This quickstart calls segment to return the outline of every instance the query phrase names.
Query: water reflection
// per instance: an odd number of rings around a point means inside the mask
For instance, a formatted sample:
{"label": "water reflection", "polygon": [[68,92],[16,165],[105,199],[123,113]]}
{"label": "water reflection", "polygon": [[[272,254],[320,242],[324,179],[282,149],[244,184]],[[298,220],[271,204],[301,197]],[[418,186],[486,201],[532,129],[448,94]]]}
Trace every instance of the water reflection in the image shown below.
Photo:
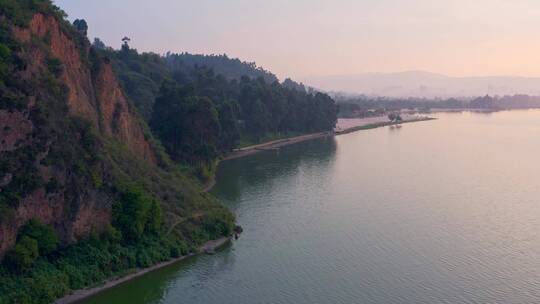
{"label": "water reflection", "polygon": [[[118,287],[104,292],[83,302],[87,304],[110,303],[127,303],[131,304],[144,303],[182,303],[186,301],[196,303],[204,303],[197,296],[213,287],[207,284],[215,281],[216,276],[232,271],[237,260],[234,245],[229,245],[219,251],[215,255],[192,257],[173,265],[148,274],[140,278],[128,282]],[[282,148],[278,151],[265,151],[245,158],[226,161],[221,163],[216,179],[217,183],[212,192],[217,193],[227,206],[233,210],[237,210],[242,203],[242,193],[246,193],[247,188],[251,189],[259,187],[270,189],[272,184],[281,184],[286,177],[298,175],[301,167],[322,169],[331,167],[337,147],[335,138],[329,137]],[[188,289],[192,291],[192,296],[186,298],[186,294],[177,291]],[[255,206],[254,202],[250,202],[251,207]]]}
{"label": "water reflection", "polygon": [[392,125],[388,127],[388,129],[391,133],[393,131],[397,131],[401,130],[402,126],[401,124],[397,125]]}
{"label": "water reflection", "polygon": [[221,199],[225,199],[231,208],[235,208],[235,204],[241,201],[241,193],[250,191],[245,191],[245,187],[255,187],[259,185],[263,185],[267,187],[276,183],[282,183],[285,178],[298,175],[300,167],[311,167],[315,166],[323,170],[327,169],[331,166],[334,159],[337,148],[336,140],[333,136],[319,139],[289,146],[282,147],[279,152],[273,151],[266,151],[244,158],[229,160],[221,163],[216,179],[216,186],[212,189],[212,193],[219,193]]}

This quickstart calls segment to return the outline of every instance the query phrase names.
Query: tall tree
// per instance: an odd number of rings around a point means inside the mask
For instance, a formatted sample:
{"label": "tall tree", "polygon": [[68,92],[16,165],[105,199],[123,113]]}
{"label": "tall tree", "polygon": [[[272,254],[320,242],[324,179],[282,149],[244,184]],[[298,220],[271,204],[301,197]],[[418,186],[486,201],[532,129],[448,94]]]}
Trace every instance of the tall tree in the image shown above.
{"label": "tall tree", "polygon": [[87,22],[83,19],[76,19],[73,23],[74,27],[82,34],[85,36],[87,36],[88,26]]}

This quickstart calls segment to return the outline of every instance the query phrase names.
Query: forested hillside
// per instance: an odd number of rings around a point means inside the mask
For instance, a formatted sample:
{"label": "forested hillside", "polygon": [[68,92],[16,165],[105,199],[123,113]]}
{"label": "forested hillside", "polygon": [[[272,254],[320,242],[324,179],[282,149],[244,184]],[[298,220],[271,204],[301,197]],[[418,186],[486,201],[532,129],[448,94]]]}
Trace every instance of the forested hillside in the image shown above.
{"label": "forested hillside", "polygon": [[[127,94],[134,102],[173,160],[197,168],[198,175],[204,179],[208,173],[204,173],[217,157],[243,144],[257,143],[266,139],[306,133],[333,130],[337,118],[337,108],[333,100],[326,94],[315,92],[308,92],[303,86],[288,79],[281,85],[274,77],[263,77],[268,73],[252,64],[245,63],[222,56],[203,56],[186,54],[161,56],[153,53],[140,54],[125,41],[120,50],[101,47],[101,53],[112,61],[116,72]],[[221,70],[224,74],[217,73],[214,69]],[[254,77],[263,72],[260,77]]]}

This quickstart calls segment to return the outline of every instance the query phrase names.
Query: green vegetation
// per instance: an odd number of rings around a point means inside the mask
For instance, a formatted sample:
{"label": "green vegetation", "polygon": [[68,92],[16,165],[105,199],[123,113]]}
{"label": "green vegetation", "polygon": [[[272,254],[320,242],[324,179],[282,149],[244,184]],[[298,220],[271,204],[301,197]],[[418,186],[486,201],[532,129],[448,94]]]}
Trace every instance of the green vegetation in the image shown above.
{"label": "green vegetation", "polygon": [[39,257],[38,244],[36,240],[26,236],[19,239],[14,247],[11,251],[6,254],[5,263],[7,267],[13,269],[14,271],[21,272],[31,267],[36,259]]}
{"label": "green vegetation", "polygon": [[87,22],[83,19],[76,19],[73,23],[73,25],[81,34],[85,36],[87,35],[88,27]]}
{"label": "green vegetation", "polygon": [[113,206],[113,225],[100,235],[95,234],[89,239],[76,244],[60,248],[58,238],[53,229],[34,220],[29,221],[20,231],[16,246],[7,254],[3,267],[0,267],[0,303],[49,303],[71,291],[98,284],[109,278],[126,274],[138,268],[143,268],[196,251],[198,246],[208,240],[230,235],[233,229],[234,217],[224,209],[214,208],[186,219],[180,230],[165,229],[163,213],[159,203],[140,187],[131,184],[118,195],[118,199]]}
{"label": "green vegetation", "polygon": [[212,70],[202,68],[193,71],[192,80],[181,85],[182,78],[164,81],[154,105],[150,123],[155,135],[160,139],[169,154],[177,162],[191,166],[202,166],[212,164],[216,158],[239,146],[241,141],[257,142],[271,134],[280,134],[295,133],[302,134],[332,130],[335,124],[337,109],[332,99],[325,94],[317,93],[313,94],[286,88],[278,83],[268,84],[262,78],[254,79],[243,77],[238,81],[229,81],[219,75],[215,75]]}
{"label": "green vegetation", "polygon": [[25,26],[32,17],[36,12],[40,12],[48,15],[52,15],[62,20],[67,15],[63,11],[56,6],[52,5],[50,0],[0,0],[0,15],[9,18],[13,24],[20,26]]}
{"label": "green vegetation", "polygon": [[15,272],[20,273],[30,268],[39,256],[47,256],[56,250],[59,244],[59,240],[58,237],[53,229],[42,224],[35,220],[30,220],[27,224],[20,229],[17,242],[13,249],[7,253],[5,260],[5,265],[11,270]]}
{"label": "green vegetation", "polygon": [[55,231],[50,227],[43,225],[39,221],[35,220],[30,220],[27,224],[20,229],[19,234],[22,238],[27,237],[36,241],[40,255],[44,256],[48,255],[53,252],[58,248],[59,242],[58,236],[57,236]]}
{"label": "green vegetation", "polygon": [[238,59],[229,58],[226,54],[220,55],[212,55],[192,54],[185,52],[180,54],[168,53],[164,56],[168,66],[174,71],[184,71],[192,69],[196,67],[206,67],[212,69],[216,74],[225,76],[228,80],[239,79],[245,76],[252,79],[263,78],[266,83],[273,83],[278,81],[277,77],[270,72],[258,66],[253,62],[244,62]]}
{"label": "green vegetation", "polygon": [[540,96],[518,95],[510,96],[484,96],[473,98],[466,98],[458,99],[454,98],[444,99],[414,98],[392,98],[388,97],[348,96],[337,96],[336,100],[339,106],[339,117],[349,118],[352,117],[358,117],[381,116],[390,111],[397,111],[403,109],[426,111],[433,109],[482,109],[489,110],[512,109],[540,108]]}
{"label": "green vegetation", "polygon": [[154,235],[160,235],[162,224],[162,212],[158,202],[150,197],[139,188],[132,186],[121,194],[121,200],[113,205],[113,225],[121,232],[124,239],[131,242],[135,242],[139,240],[145,235],[149,234]]}
{"label": "green vegetation", "polygon": [[[53,165],[60,170],[74,170],[64,184],[56,186],[66,189],[66,196],[69,200],[78,195],[78,191],[85,187],[91,177],[91,173],[98,170],[100,154],[100,142],[89,122],[83,118],[69,116],[66,100],[66,89],[59,79],[63,69],[62,65],[58,58],[50,57],[46,59],[47,70],[31,81],[19,77],[19,73],[25,69],[26,58],[21,57],[18,51],[24,48],[42,50],[48,54],[48,46],[41,41],[34,39],[27,45],[20,45],[14,38],[7,22],[3,22],[0,26],[0,94],[2,98],[0,102],[0,110],[5,110],[9,112],[26,110],[31,96],[39,101],[27,114],[29,120],[40,128],[34,128],[25,140],[32,144],[18,143],[17,149],[0,152],[0,172],[11,175],[10,182],[0,191],[0,209],[13,208],[17,207],[21,198],[44,184],[52,186],[52,181],[45,181],[40,177],[34,164],[38,162],[44,165]],[[39,12],[60,18],[64,16],[63,12],[45,0],[24,0],[20,1],[0,0],[0,15],[14,23],[23,26],[29,21],[33,13]],[[64,27],[71,29],[65,20],[59,19]],[[46,154],[47,158],[41,158],[41,154]]]}
{"label": "green vegetation", "polygon": [[[43,189],[48,198],[62,197],[64,201],[65,218],[54,218],[54,226],[46,226],[33,218],[19,229],[15,245],[7,252],[0,267],[0,303],[49,303],[73,290],[98,284],[109,278],[195,251],[203,242],[231,234],[234,224],[234,216],[209,195],[201,194],[201,188],[174,164],[169,159],[158,142],[154,142],[155,152],[160,162],[159,168],[137,158],[122,144],[112,139],[103,137],[87,119],[70,115],[67,103],[67,89],[61,78],[65,68],[61,60],[50,55],[49,45],[35,38],[23,45],[12,37],[11,25],[26,26],[32,15],[38,12],[57,18],[63,31],[80,46],[88,43],[82,35],[87,28],[87,24],[79,19],[77,30],[63,19],[63,13],[52,5],[50,1],[16,1],[0,0],[0,19],[8,21],[0,23],[0,110],[10,113],[18,112],[34,126],[12,149],[0,151],[0,222],[10,224],[21,201],[36,190]],[[112,223],[105,232],[94,232],[90,238],[81,240],[77,243],[61,234],[85,201],[92,195],[97,195],[103,205],[112,208]],[[41,70],[30,81],[20,76],[32,59],[24,56],[36,50],[48,55]],[[91,72],[97,70],[99,55],[92,51],[89,58],[80,47],[83,62]],[[151,132],[147,130],[147,138],[152,139]]]}
{"label": "green vegetation", "polygon": [[185,160],[195,164],[201,160],[211,160],[218,156],[216,146],[217,146],[221,129],[218,113],[215,106],[210,99],[190,96],[189,92],[182,90],[173,82],[165,82],[160,90],[161,94],[157,99],[154,108],[151,125],[155,133],[161,140],[164,144],[172,158],[176,160]]}
{"label": "green vegetation", "polygon": [[206,176],[204,172],[211,168],[216,158],[247,142],[258,143],[269,137],[282,137],[287,134],[302,134],[332,130],[336,122],[337,108],[334,102],[328,95],[307,90],[304,86],[289,79],[280,84],[274,76],[253,64],[222,56],[210,56],[183,54],[168,54],[164,57],[150,53],[139,54],[136,50],[129,47],[129,38],[125,38],[119,51],[104,47],[98,39],[97,45],[103,54],[111,59],[126,92],[141,112],[157,137],[173,160],[186,167],[195,168],[196,176]]}
{"label": "green vegetation", "polygon": [[50,257],[35,257],[36,242],[29,238],[23,238],[14,250],[16,250],[24,244],[29,249],[23,248],[24,258],[32,260],[33,266],[25,270],[23,274],[13,272],[6,268],[0,268],[0,303],[49,303],[71,291],[98,284],[111,277],[127,274],[137,268],[147,267],[163,261],[189,253],[190,249],[185,243],[177,242],[167,238],[154,236],[148,236],[141,239],[136,243],[130,245],[117,242],[118,234],[111,227],[111,233],[97,236],[56,252]]}

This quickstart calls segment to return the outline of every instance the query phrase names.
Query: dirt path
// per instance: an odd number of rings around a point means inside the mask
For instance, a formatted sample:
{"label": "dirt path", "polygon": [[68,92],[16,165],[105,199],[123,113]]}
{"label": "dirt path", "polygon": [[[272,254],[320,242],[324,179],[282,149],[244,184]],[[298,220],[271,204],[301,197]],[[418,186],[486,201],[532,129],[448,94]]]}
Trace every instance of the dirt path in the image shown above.
{"label": "dirt path", "polygon": [[261,151],[274,150],[281,147],[305,141],[334,135],[334,132],[319,132],[321,133],[316,133],[304,135],[288,138],[276,140],[256,145],[246,147],[234,150],[223,158],[222,160],[228,160],[242,157],[256,153]]}

